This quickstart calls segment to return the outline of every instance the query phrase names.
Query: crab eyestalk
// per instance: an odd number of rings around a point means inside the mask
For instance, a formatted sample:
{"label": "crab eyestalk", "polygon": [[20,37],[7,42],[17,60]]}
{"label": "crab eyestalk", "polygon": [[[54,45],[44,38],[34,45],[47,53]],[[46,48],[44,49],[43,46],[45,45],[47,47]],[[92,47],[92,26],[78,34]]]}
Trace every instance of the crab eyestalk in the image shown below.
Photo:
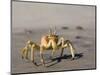
{"label": "crab eyestalk", "polygon": [[53,34],[56,35],[56,28],[55,26]]}
{"label": "crab eyestalk", "polygon": [[49,31],[49,35],[52,35],[52,29],[50,27]]}

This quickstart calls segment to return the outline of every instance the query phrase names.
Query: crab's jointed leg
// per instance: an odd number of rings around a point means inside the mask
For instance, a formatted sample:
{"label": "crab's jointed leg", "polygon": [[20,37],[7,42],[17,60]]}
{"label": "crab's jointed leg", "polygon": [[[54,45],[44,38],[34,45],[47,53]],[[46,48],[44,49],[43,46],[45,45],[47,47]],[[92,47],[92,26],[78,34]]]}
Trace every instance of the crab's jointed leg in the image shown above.
{"label": "crab's jointed leg", "polygon": [[63,48],[69,48],[72,56],[72,59],[76,58],[75,57],[75,51],[74,53],[75,50],[72,44],[69,40],[66,40],[64,46],[63,44]]}
{"label": "crab's jointed leg", "polygon": [[40,48],[40,56],[42,65],[45,66],[45,63],[43,55],[43,50],[44,50],[42,46]]}

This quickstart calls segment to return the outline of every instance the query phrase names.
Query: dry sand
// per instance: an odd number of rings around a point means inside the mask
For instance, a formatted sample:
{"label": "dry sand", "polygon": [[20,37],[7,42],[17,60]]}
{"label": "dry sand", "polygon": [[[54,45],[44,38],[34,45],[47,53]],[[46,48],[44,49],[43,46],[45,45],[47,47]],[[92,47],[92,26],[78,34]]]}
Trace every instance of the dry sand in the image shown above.
{"label": "dry sand", "polygon": [[[50,4],[46,4],[22,2],[13,2],[12,5],[12,40],[11,59],[11,63],[12,73],[22,73],[39,72],[58,71],[66,70],[85,69],[93,69],[96,67],[95,64],[95,51],[96,53],[95,44],[95,7],[93,6],[82,6],[64,5]],[[60,55],[60,50],[57,50],[54,56],[54,58],[51,63],[50,55],[51,57],[51,50],[49,51],[45,51],[44,55],[46,63],[47,63],[47,67],[44,67],[40,65],[38,66],[36,66],[31,62],[27,60],[22,60],[21,57],[20,53],[20,49],[24,47],[27,40],[31,39],[38,44],[40,43],[40,39],[42,35],[48,34],[48,31],[50,27],[55,27],[55,25],[57,29],[57,33],[59,36],[63,36],[66,40],[70,40],[73,44],[76,50],[76,58],[75,60],[71,60],[70,50],[66,49],[64,51],[63,57],[59,57]],[[36,51],[35,58],[35,60],[39,65],[40,63],[39,51]],[[79,26],[83,27],[83,30],[79,28],[78,30],[76,27]],[[63,27],[64,25],[65,27],[65,28]]]}

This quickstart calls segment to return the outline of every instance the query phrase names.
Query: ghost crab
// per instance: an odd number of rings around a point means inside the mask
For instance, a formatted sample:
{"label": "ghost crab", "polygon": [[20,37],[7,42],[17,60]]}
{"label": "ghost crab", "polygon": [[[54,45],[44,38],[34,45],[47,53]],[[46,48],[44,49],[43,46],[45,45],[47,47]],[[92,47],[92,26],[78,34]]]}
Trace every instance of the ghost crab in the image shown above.
{"label": "ghost crab", "polygon": [[30,40],[28,41],[25,47],[21,50],[22,56],[22,57],[27,59],[28,57],[28,53],[30,49],[31,53],[31,60],[34,64],[35,63],[34,58],[34,51],[36,50],[40,50],[40,56],[42,65],[45,66],[45,61],[43,56],[44,50],[50,50],[48,49],[52,50],[52,58],[54,54],[57,49],[61,49],[61,53],[60,56],[64,55],[63,54],[63,50],[66,48],[68,48],[70,50],[72,57],[73,60],[75,57],[75,50],[72,44],[69,40],[64,40],[64,38],[63,37],[59,37],[59,35],[57,35],[55,31],[53,33],[50,28],[49,33],[50,34],[42,36],[40,45],[38,45],[32,41]]}

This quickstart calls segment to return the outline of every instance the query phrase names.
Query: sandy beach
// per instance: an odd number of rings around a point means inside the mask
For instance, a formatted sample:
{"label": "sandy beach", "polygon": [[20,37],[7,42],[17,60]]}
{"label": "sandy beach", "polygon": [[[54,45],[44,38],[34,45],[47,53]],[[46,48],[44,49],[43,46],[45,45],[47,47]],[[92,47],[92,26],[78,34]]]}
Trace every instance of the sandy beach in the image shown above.
{"label": "sandy beach", "polygon": [[[95,22],[95,6],[87,6],[69,5],[50,4],[40,3],[22,2],[13,1],[12,4],[12,29],[11,50],[11,71],[13,74],[18,73],[30,73],[43,72],[62,71],[75,70],[94,69],[96,68],[95,54],[96,50],[95,45]],[[55,26],[56,27],[56,31],[58,35],[62,37],[63,36],[66,40],[70,40],[73,44],[76,50],[75,51],[76,60],[71,60],[71,55],[69,50],[67,49],[65,49],[62,57],[60,57],[60,50],[57,50],[54,56],[54,58],[52,61],[50,58],[51,54],[51,50],[47,51],[44,52],[44,57],[46,62],[47,67],[43,67],[42,65],[36,66],[30,61],[21,58],[20,49],[24,47],[27,41],[30,39],[35,42],[35,43],[40,44],[40,40],[42,36],[48,34],[49,32],[50,26],[53,30]],[[39,50],[35,51],[35,61],[38,63],[36,64],[41,64],[40,59]],[[78,27],[82,27],[82,29],[80,28]]]}

